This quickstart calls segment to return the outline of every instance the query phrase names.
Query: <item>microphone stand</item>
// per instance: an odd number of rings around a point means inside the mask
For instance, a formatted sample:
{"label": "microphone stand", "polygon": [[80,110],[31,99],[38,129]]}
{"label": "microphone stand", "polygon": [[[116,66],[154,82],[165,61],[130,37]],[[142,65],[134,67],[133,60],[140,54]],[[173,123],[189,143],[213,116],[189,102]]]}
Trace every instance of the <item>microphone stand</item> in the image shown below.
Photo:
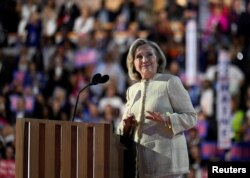
{"label": "microphone stand", "polygon": [[81,92],[90,86],[94,84],[92,82],[88,84],[78,92],[76,103],[74,109],[74,111],[71,121],[74,121],[75,116],[77,107],[78,100]]}
{"label": "microphone stand", "polygon": [[92,85],[96,85],[101,83],[105,83],[109,80],[109,76],[108,75],[100,76],[102,75],[98,73],[96,74],[92,77],[92,81],[79,91],[77,97],[76,103],[74,109],[74,111],[71,121],[74,121],[75,116],[77,107],[78,100],[81,92],[87,88],[88,87]]}

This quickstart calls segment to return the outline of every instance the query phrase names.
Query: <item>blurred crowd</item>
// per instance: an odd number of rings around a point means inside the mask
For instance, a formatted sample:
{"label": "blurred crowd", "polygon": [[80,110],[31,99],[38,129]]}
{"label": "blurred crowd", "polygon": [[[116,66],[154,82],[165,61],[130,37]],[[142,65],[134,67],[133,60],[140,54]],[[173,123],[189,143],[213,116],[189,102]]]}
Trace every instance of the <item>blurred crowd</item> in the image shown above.
{"label": "blurred crowd", "polygon": [[[186,133],[189,147],[191,171],[187,177],[206,177],[206,161],[227,160],[225,161],[244,160],[250,160],[250,152],[245,150],[250,148],[250,57],[249,49],[250,45],[250,0],[166,0],[118,0],[114,1],[104,0],[86,1],[36,0],[1,0],[0,5],[0,136],[0,174],[13,175],[13,161],[8,168],[6,161],[15,160],[15,124],[18,119],[26,118],[60,120],[71,120],[77,97],[79,91],[90,82],[92,77],[96,73],[107,74],[111,77],[108,83],[90,87],[80,95],[74,120],[80,122],[111,123],[115,126],[123,112],[126,88],[134,82],[128,79],[126,64],[126,57],[130,44],[138,37],[150,39],[158,43],[163,50],[167,58],[167,72],[180,76],[191,97],[198,114],[198,125]],[[229,90],[231,98],[231,119],[232,132],[231,137],[233,145],[231,149],[221,150],[216,146],[217,138],[216,94],[218,54],[221,49],[226,50],[230,58],[228,69],[229,85]],[[197,33],[197,44],[198,55],[193,57],[197,59],[197,78],[195,84],[189,85],[186,81],[186,52],[185,47],[186,25],[189,20],[195,20],[198,26]]]}

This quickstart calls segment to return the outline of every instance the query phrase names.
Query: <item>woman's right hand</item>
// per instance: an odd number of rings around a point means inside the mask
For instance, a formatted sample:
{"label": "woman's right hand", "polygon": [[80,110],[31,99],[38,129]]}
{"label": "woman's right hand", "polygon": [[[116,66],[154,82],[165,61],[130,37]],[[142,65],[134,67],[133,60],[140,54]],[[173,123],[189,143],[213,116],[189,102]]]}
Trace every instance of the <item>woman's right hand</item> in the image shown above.
{"label": "woman's right hand", "polygon": [[137,124],[137,122],[134,115],[132,114],[130,114],[123,120],[124,124],[123,131],[124,135],[129,136],[131,136],[133,133],[133,131]]}

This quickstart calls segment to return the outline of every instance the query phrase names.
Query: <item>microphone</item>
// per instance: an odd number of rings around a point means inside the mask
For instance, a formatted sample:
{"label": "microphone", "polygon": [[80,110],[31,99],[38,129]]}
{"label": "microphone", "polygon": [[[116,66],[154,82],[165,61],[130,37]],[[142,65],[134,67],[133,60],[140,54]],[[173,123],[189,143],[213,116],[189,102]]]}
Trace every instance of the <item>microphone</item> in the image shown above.
{"label": "microphone", "polygon": [[91,82],[92,85],[96,85],[100,83],[99,81],[103,78],[102,77],[100,73],[98,73],[94,75]]}
{"label": "microphone", "polygon": [[80,93],[90,86],[92,85],[96,85],[101,83],[105,83],[109,80],[109,76],[107,75],[102,76],[100,73],[96,73],[98,74],[95,74],[92,78],[91,82],[86,85],[85,87],[80,90],[77,96],[76,105],[75,103],[74,111],[71,121],[74,121],[75,116],[76,112],[77,105],[80,94]]}
{"label": "microphone", "polygon": [[100,83],[105,83],[109,80],[109,76],[107,75],[103,75],[105,76],[102,76],[99,82]]}
{"label": "microphone", "polygon": [[91,82],[91,85],[96,85],[100,83],[105,83],[109,80],[109,76],[108,75],[100,76],[102,75],[98,73],[94,75]]}

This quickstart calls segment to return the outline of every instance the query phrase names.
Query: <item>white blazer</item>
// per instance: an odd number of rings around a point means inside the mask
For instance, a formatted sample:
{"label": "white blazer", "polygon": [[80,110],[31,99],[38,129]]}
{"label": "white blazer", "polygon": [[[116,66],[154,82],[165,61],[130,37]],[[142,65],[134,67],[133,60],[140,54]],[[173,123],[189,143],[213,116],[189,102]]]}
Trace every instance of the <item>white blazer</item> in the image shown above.
{"label": "white blazer", "polygon": [[[195,126],[197,121],[197,115],[193,107],[188,93],[183,86],[179,78],[169,74],[161,74],[157,73],[152,80],[142,80],[134,84],[127,89],[127,101],[125,111],[123,115],[122,120],[130,113],[134,114],[136,119],[139,124],[136,128],[133,138],[135,142],[144,146],[162,155],[166,156],[166,160],[169,160],[169,167],[165,171],[169,173],[185,173],[189,171],[189,163],[187,146],[184,131],[185,131]],[[169,115],[172,126],[172,130],[163,125],[147,119],[145,119],[146,111],[160,112],[162,114],[170,113]],[[123,134],[123,121],[121,121],[117,129],[118,134]],[[156,162],[151,164],[157,164]]]}

